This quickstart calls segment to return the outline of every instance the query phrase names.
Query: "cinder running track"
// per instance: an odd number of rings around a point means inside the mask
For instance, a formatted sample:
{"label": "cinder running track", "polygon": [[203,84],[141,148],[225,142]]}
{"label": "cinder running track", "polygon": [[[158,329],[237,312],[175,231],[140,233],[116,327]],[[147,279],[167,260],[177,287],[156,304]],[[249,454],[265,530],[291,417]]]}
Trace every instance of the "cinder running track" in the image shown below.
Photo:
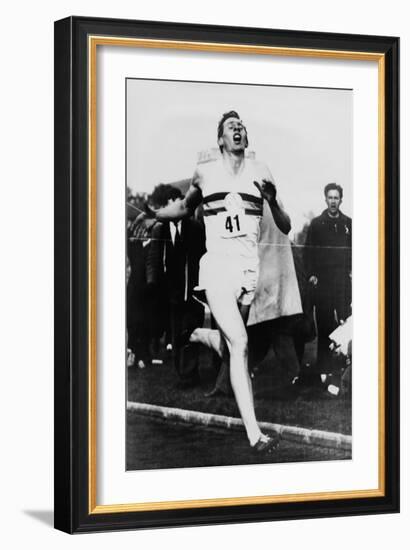
{"label": "cinder running track", "polygon": [[261,455],[250,449],[244,432],[230,430],[180,424],[167,420],[153,419],[128,411],[127,416],[127,470],[233,465],[267,463],[279,463],[298,461],[339,460],[351,458],[351,452],[340,449],[332,449],[300,444],[284,440],[273,454]]}

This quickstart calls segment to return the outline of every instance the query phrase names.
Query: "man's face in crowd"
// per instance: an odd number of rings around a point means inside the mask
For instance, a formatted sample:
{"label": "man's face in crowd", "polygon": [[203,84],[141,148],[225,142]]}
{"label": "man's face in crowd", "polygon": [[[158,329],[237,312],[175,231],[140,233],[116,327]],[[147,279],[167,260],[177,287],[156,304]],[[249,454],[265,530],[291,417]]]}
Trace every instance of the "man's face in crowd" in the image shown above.
{"label": "man's face in crowd", "polygon": [[169,198],[167,202],[167,206],[168,206],[174,203],[175,202],[179,203],[180,202],[183,200],[182,197],[175,197],[173,198]]}
{"label": "man's face in crowd", "polygon": [[325,198],[329,213],[332,215],[336,215],[339,211],[340,205],[342,201],[340,194],[338,190],[333,189],[328,191]]}
{"label": "man's face in crowd", "polygon": [[239,152],[244,151],[247,146],[247,134],[246,129],[241,121],[237,118],[231,117],[226,120],[223,125],[223,132],[222,136],[218,139],[218,144],[223,147],[224,151],[229,152]]}

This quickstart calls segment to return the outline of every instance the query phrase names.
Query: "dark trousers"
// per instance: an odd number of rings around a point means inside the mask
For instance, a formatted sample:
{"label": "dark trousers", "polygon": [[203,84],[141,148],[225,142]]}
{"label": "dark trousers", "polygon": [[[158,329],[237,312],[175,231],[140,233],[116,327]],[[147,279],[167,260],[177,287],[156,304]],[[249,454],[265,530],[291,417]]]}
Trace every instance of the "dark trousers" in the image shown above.
{"label": "dark trousers", "polygon": [[158,343],[163,334],[166,327],[165,321],[167,316],[166,303],[163,293],[160,288],[154,293],[150,292],[145,284],[138,287],[131,278],[127,287],[127,318],[128,346],[135,354],[137,359],[141,359],[146,362],[150,362],[153,352],[155,357],[158,352]]}
{"label": "dark trousers", "polygon": [[199,380],[199,361],[198,346],[189,342],[187,337],[196,327],[202,327],[204,319],[204,307],[195,300],[189,298],[188,302],[170,303],[170,332],[173,351],[173,360],[175,368],[181,380],[189,382],[194,382]]}
{"label": "dark trousers", "polygon": [[148,318],[149,305],[146,294],[137,286],[135,281],[131,275],[127,288],[127,320],[128,346],[135,354],[138,360],[148,361],[150,358],[150,353],[149,349],[151,333],[151,324]]}
{"label": "dark trousers", "polygon": [[350,277],[335,273],[333,278],[320,278],[316,292],[315,307],[318,339],[317,356],[317,365],[318,369],[325,373],[331,371],[332,358],[329,346],[331,342],[329,336],[339,325],[341,320],[345,320],[351,313],[351,282]]}
{"label": "dark trousers", "polygon": [[[295,377],[299,375],[301,361],[300,352],[303,357],[304,340],[302,350],[298,350],[295,344],[294,329],[297,320],[294,315],[293,317],[284,317],[259,324],[248,328],[248,363],[250,371],[254,370],[257,365],[263,361],[272,345],[276,358],[280,365],[286,373],[289,383]],[[214,388],[226,394],[231,394],[232,390],[230,382],[229,363],[229,355],[227,352],[222,361]]]}
{"label": "dark trousers", "polygon": [[275,354],[277,360],[283,369],[287,374],[288,379],[291,380],[300,373],[300,361],[295,344],[294,329],[295,325],[298,320],[296,316],[289,317],[283,317],[262,323],[248,329],[249,343],[249,364],[251,368],[262,362],[271,346]]}

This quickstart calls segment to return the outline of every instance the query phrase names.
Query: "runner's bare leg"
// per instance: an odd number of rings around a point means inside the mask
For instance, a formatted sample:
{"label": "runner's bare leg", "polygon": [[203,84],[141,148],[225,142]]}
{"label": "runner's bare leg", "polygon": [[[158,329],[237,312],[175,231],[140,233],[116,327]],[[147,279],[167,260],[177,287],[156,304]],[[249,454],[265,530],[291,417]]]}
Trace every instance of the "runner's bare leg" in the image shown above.
{"label": "runner's bare leg", "polygon": [[226,341],[230,354],[230,374],[232,386],[236,400],[247,434],[249,441],[252,446],[258,441],[262,434],[257,422],[255,413],[251,381],[248,370],[248,345],[246,328],[238,306],[236,297],[234,292],[227,292],[226,289],[208,289],[206,291],[207,301],[213,316],[221,331]]}

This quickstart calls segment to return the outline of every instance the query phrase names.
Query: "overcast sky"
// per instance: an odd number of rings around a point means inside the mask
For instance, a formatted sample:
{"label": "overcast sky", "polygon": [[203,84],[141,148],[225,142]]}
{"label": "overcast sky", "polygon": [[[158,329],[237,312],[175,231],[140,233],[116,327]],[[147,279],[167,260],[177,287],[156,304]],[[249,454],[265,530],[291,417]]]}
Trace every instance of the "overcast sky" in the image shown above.
{"label": "overcast sky", "polygon": [[155,184],[192,177],[199,151],[216,147],[216,132],[218,121],[223,113],[233,109],[238,111],[248,131],[249,149],[255,151],[256,158],[268,164],[277,185],[279,195],[292,221],[292,232],[300,231],[310,211],[317,215],[325,208],[323,188],[328,182],[334,181],[343,186],[345,195],[342,209],[348,216],[352,214],[351,190],[352,186],[352,103],[352,91],[285,87],[128,79],[127,84],[127,185],[134,191],[151,192]]}

